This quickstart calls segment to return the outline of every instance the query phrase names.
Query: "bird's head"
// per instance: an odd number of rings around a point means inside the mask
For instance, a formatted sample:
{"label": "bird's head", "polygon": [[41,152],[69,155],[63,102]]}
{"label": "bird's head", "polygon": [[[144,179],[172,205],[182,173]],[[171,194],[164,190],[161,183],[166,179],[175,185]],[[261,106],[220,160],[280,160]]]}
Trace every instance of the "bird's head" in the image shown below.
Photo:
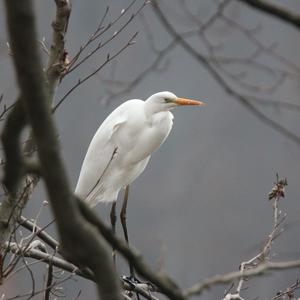
{"label": "bird's head", "polygon": [[160,92],[152,95],[145,101],[148,102],[154,108],[155,106],[155,111],[162,111],[169,110],[175,107],[180,106],[185,106],[189,105],[198,106],[202,106],[206,105],[205,103],[197,100],[193,100],[184,98],[180,98],[178,97],[174,94],[170,92],[166,91],[162,92]]}

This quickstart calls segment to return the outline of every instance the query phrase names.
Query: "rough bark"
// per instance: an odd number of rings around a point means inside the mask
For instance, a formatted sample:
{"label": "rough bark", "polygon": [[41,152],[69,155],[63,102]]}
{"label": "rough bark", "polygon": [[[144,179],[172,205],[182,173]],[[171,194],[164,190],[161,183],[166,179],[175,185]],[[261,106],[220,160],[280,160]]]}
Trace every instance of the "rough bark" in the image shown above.
{"label": "rough bark", "polygon": [[61,159],[57,137],[57,133],[48,104],[49,98],[36,41],[35,19],[31,1],[27,0],[6,0],[7,23],[18,84],[20,88],[22,102],[37,146],[41,169],[49,199],[57,222],[57,226],[61,242],[62,251],[67,258],[78,265],[86,266],[93,271],[98,287],[99,294],[102,299],[110,299],[117,300],[121,299],[120,286],[113,268],[112,261],[102,238],[95,227],[90,224],[82,217],[69,185],[66,172]]}

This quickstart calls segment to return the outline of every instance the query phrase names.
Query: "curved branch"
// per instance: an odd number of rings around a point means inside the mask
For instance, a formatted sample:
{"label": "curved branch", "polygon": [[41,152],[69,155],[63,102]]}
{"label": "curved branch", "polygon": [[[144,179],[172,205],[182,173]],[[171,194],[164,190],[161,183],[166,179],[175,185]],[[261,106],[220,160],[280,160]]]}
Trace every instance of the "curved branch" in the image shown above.
{"label": "curved branch", "polygon": [[165,274],[157,273],[153,272],[144,261],[141,255],[136,251],[131,248],[121,240],[116,237],[113,233],[112,229],[107,227],[84,202],[79,199],[77,199],[78,204],[84,217],[92,224],[96,227],[106,240],[129,261],[132,263],[135,269],[139,274],[152,283],[157,286],[160,292],[164,293],[168,298],[175,300],[183,300],[185,299],[177,285],[169,276]]}
{"label": "curved branch", "polygon": [[300,15],[295,14],[291,11],[286,9],[283,7],[269,1],[261,0],[237,0],[252,7],[256,9],[266,13],[283,21],[287,23],[288,24],[295,26],[299,31],[300,28]]}
{"label": "curved branch", "polygon": [[184,291],[184,297],[190,297],[196,295],[200,295],[204,290],[208,289],[212,286],[229,283],[236,279],[244,277],[248,277],[246,278],[257,276],[265,273],[268,271],[276,270],[277,271],[290,269],[295,268],[300,268],[300,260],[291,260],[293,261],[277,262],[267,262],[260,265],[253,269],[249,269],[242,272],[238,271],[228,273],[221,275],[216,275],[207,279],[201,283],[195,285],[189,288]]}
{"label": "curved branch", "polygon": [[34,233],[44,242],[53,249],[53,250],[58,251],[59,243],[42,228],[41,228],[32,222],[28,219],[23,216],[20,216],[19,221],[18,219],[19,224],[25,228],[33,233]]}
{"label": "curved branch", "polygon": [[22,105],[19,100],[9,114],[6,121],[2,136],[2,143],[6,162],[4,166],[4,177],[2,181],[5,188],[8,192],[1,204],[0,209],[0,250],[2,250],[3,243],[6,241],[23,206],[18,203],[17,195],[19,184],[24,173],[24,166],[21,154],[20,138],[23,130],[26,124],[26,121]]}
{"label": "curved branch", "polygon": [[[73,264],[63,259],[48,253],[42,251],[35,248],[26,247],[18,245],[15,243],[6,243],[5,246],[7,250],[13,253],[29,258],[45,263],[50,267],[51,266],[56,267],[60,269],[77,275],[88,280],[95,281],[94,274],[88,269],[80,269]],[[120,279],[124,290],[135,292],[143,296],[149,300],[159,300],[151,294],[151,292],[157,292],[148,284],[142,283],[138,283],[134,282],[127,278],[124,277]],[[46,285],[51,288],[52,284],[51,283]]]}
{"label": "curved branch", "polygon": [[247,98],[241,95],[234,90],[223,78],[213,67],[206,59],[203,55],[198,52],[184,39],[177,33],[173,27],[169,22],[159,6],[157,0],[153,0],[152,4],[159,19],[167,31],[174,39],[178,40],[178,43],[193,57],[205,67],[220,86],[224,89],[226,93],[230,95],[239,102],[250,112],[257,118],[265,124],[271,128],[289,139],[295,143],[300,147],[300,137],[290,131],[275,121],[269,118],[259,110],[251,103],[249,102]]}
{"label": "curved branch", "polygon": [[71,11],[71,5],[69,0],[55,0],[56,6],[56,15],[55,19],[52,23],[53,32],[52,43],[46,72],[50,97],[51,101],[52,100],[56,86],[60,77],[66,68],[65,61],[66,57],[65,44],[65,36]]}
{"label": "curved branch", "polygon": [[7,243],[6,248],[13,253],[14,253],[30,258],[42,261],[50,265],[50,264],[61,269],[88,279],[95,281],[94,275],[88,270],[84,270],[84,271],[81,270],[73,264],[63,259],[44,252],[34,248],[30,248],[28,249],[25,247],[23,248],[19,246],[14,243]]}
{"label": "curved branch", "polygon": [[126,49],[132,45],[134,44],[134,40],[138,33],[139,32],[135,32],[132,36],[125,45],[124,45],[117,51],[112,55],[108,54],[106,60],[99,66],[93,71],[87,75],[82,79],[79,79],[75,85],[70,89],[67,92],[58,102],[53,108],[53,112],[55,112],[58,108],[67,98],[73,91],[92,77],[96,74],[104,67],[110,62],[118,56]]}
{"label": "curved branch", "polygon": [[46,87],[41,62],[36,43],[35,18],[31,0],[6,0],[7,21],[16,73],[22,96],[21,98],[30,123],[38,151],[42,172],[53,211],[57,221],[57,225],[60,236],[63,254],[72,262],[90,268],[95,275],[99,293],[102,299],[121,300],[120,285],[113,268],[112,260],[106,248],[102,237],[97,233],[96,229],[82,218],[77,204],[73,197],[59,151],[59,147],[57,139],[57,133],[48,103],[49,97]]}
{"label": "curved branch", "polygon": [[4,166],[4,174],[3,183],[8,192],[13,196],[15,196],[20,181],[23,174],[24,169],[22,155],[21,151],[20,140],[21,134],[26,124],[26,120],[22,104],[19,100],[10,113],[7,118],[4,129],[2,135],[2,141],[6,164]]}

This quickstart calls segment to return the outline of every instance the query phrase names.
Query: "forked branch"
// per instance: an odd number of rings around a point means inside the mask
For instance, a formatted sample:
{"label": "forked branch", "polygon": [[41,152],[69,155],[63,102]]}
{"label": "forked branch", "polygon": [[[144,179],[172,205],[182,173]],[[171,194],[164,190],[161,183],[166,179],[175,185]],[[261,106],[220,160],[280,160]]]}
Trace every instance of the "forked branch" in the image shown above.
{"label": "forked branch", "polygon": [[[93,227],[81,217],[80,212],[72,194],[64,167],[60,156],[56,130],[48,104],[49,98],[46,87],[41,62],[36,43],[37,36],[35,26],[35,18],[31,1],[6,0],[7,20],[16,72],[21,94],[21,98],[30,123],[38,150],[42,174],[45,181],[48,194],[56,219],[64,255],[72,261],[88,267],[93,271],[98,287],[99,294],[103,299],[121,300],[119,283],[113,268],[111,259],[101,237]],[[73,222],[65,222],[66,218]],[[100,265],[98,257],[102,258]]]}

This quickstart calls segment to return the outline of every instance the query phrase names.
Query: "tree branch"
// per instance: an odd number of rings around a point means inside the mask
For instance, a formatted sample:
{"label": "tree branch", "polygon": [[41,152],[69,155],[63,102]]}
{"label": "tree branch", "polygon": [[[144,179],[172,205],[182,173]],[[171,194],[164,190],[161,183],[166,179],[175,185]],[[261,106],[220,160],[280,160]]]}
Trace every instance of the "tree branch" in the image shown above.
{"label": "tree branch", "polygon": [[[284,198],[285,192],[285,188],[287,185],[287,180],[285,179],[280,180],[277,173],[277,180],[274,186],[269,194],[269,198],[272,202],[273,210],[273,222],[272,231],[268,235],[264,244],[260,252],[253,257],[241,263],[239,269],[242,273],[250,269],[254,269],[261,264],[265,262],[270,258],[269,256],[271,249],[272,244],[276,238],[280,235],[281,231],[280,226],[284,220],[286,215],[280,218],[282,213],[279,207],[280,198]],[[244,282],[246,281],[246,277],[241,277],[237,286],[235,293],[227,293],[224,299],[234,299],[238,298],[242,299],[242,297],[240,296]]]}
{"label": "tree branch", "polygon": [[26,124],[26,120],[23,111],[22,103],[18,101],[9,114],[6,121],[2,135],[2,143],[6,162],[4,166],[4,174],[3,183],[4,187],[8,192],[1,204],[0,215],[0,250],[2,250],[2,246],[9,236],[15,223],[17,217],[21,209],[19,205],[17,197],[18,187],[22,177],[24,174],[24,167],[21,154],[21,149],[19,141],[23,129]]}
{"label": "tree branch", "polygon": [[[85,269],[81,270],[76,266],[69,262],[63,259],[45,252],[41,251],[38,249],[25,246],[21,246],[14,243],[6,243],[5,246],[7,250],[13,253],[42,262],[48,264],[49,267],[52,266],[79,276],[89,280],[95,281],[94,275],[89,269]],[[122,278],[121,283],[124,289],[128,291],[136,292],[143,296],[147,299],[152,300],[159,300],[150,293],[155,291],[152,287],[147,284],[143,283],[137,283],[130,280],[126,278]],[[49,283],[46,285],[51,288],[53,284]]]}
{"label": "tree branch", "polygon": [[8,116],[2,135],[2,141],[5,158],[6,163],[4,167],[4,174],[3,183],[9,194],[14,197],[16,196],[19,183],[23,175],[24,169],[21,149],[19,141],[22,132],[26,124],[26,121],[22,105],[19,100]]}
{"label": "tree branch", "polygon": [[283,21],[287,23],[288,24],[295,26],[299,31],[300,28],[300,15],[294,14],[292,11],[288,10],[281,6],[276,4],[269,1],[261,0],[236,0],[238,1],[248,5],[256,9],[266,13]]}
{"label": "tree branch", "polygon": [[88,270],[83,271],[73,264],[61,258],[51,255],[53,254],[46,253],[37,249],[28,247],[21,247],[18,245],[14,243],[6,243],[6,248],[13,253],[26,257],[42,261],[50,265],[50,264],[61,269],[88,279],[95,281],[94,275]]}
{"label": "tree branch", "polygon": [[184,297],[190,297],[196,295],[200,295],[204,290],[208,289],[213,286],[223,284],[230,283],[234,280],[244,277],[253,277],[264,274],[268,271],[280,271],[295,268],[300,268],[300,260],[291,260],[293,261],[277,262],[267,262],[260,265],[253,269],[249,269],[242,272],[238,271],[228,273],[221,275],[216,275],[209,278],[205,280],[201,283],[195,285],[189,288],[184,291]]}
{"label": "tree branch", "polygon": [[159,6],[157,0],[153,0],[152,5],[160,21],[167,31],[174,39],[178,40],[178,43],[193,57],[204,66],[220,86],[224,89],[226,93],[230,95],[239,102],[250,112],[257,118],[265,124],[271,128],[289,139],[295,143],[300,146],[300,137],[295,134],[291,132],[280,124],[269,118],[259,110],[242,95],[236,92],[223,78],[215,69],[206,59],[203,55],[196,51],[180,34],[176,32],[172,25],[171,25],[162,11]]}
{"label": "tree branch", "polygon": [[87,204],[82,201],[78,199],[79,206],[83,215],[89,222],[95,226],[107,241],[129,261],[132,263],[135,269],[139,274],[152,283],[156,285],[160,292],[164,293],[168,298],[175,300],[183,300],[184,298],[180,290],[177,285],[170,277],[165,274],[157,273],[153,272],[144,261],[141,255],[136,251],[131,248],[121,240],[114,235],[112,230],[105,225],[87,205]]}
{"label": "tree branch", "polygon": [[86,266],[93,271],[98,287],[99,294],[102,299],[120,300],[120,286],[113,268],[112,261],[101,237],[97,233],[96,229],[83,219],[72,194],[64,167],[60,156],[56,130],[48,104],[49,96],[46,89],[43,71],[36,43],[35,19],[31,1],[6,0],[7,21],[16,73],[22,96],[22,100],[31,125],[35,141],[37,145],[41,168],[50,202],[56,218],[63,252],[68,259],[78,265]]}
{"label": "tree branch", "polygon": [[79,79],[77,83],[70,89],[67,92],[58,102],[53,108],[53,112],[55,112],[58,108],[67,98],[73,91],[92,77],[96,74],[104,67],[110,62],[118,56],[126,49],[132,45],[134,44],[134,40],[138,33],[139,32],[135,32],[132,36],[125,45],[124,45],[117,51],[111,56],[110,54],[107,54],[107,57],[105,61],[93,71],[87,75],[82,79]]}
{"label": "tree branch", "polygon": [[65,59],[67,54],[65,50],[65,36],[71,11],[71,5],[69,0],[55,0],[56,6],[56,15],[55,19],[52,23],[53,33],[52,44],[50,49],[50,53],[46,72],[51,103],[53,98],[55,89],[58,83],[59,79],[66,69]]}
{"label": "tree branch", "polygon": [[20,216],[19,221],[18,219],[19,224],[25,228],[33,233],[35,233],[39,238],[53,249],[53,250],[58,251],[59,243],[44,230],[26,218],[22,216]]}
{"label": "tree branch", "polygon": [[[7,190],[14,193],[15,195],[10,194],[4,199],[0,208],[0,245],[2,245],[12,231],[12,226],[14,226],[33,189],[37,184],[39,177],[34,175],[26,177],[20,190],[17,196],[17,188],[22,177],[25,173],[20,144],[20,135],[26,123],[24,114],[22,104],[17,101],[17,105],[13,104],[7,108],[5,107],[0,117],[13,108],[8,118],[2,134],[2,140],[5,156],[7,157],[4,169],[4,176],[3,183]],[[49,107],[53,99],[54,92],[61,74],[64,69],[64,37],[66,30],[70,13],[70,4],[68,0],[56,0],[56,17],[52,24],[53,30],[53,39],[47,69],[47,74],[48,90],[51,97],[49,97]],[[22,152],[27,155],[31,155],[35,149],[35,145],[31,132]]]}

